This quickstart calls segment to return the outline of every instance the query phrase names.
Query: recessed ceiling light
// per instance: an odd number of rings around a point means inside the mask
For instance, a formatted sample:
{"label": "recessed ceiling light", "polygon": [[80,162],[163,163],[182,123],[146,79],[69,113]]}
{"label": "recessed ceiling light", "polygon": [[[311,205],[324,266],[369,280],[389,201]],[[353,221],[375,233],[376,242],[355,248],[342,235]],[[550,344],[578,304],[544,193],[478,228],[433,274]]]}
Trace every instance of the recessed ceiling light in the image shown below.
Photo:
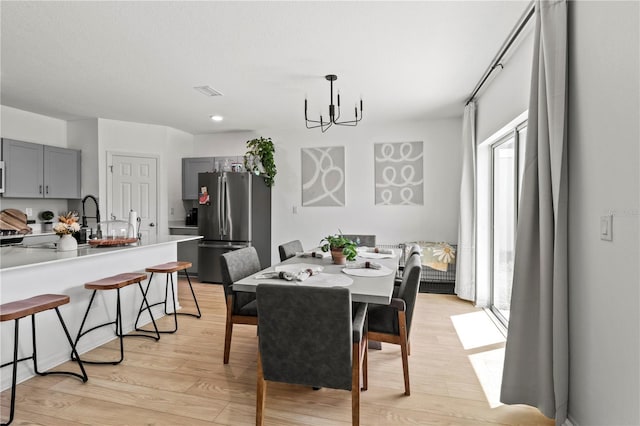
{"label": "recessed ceiling light", "polygon": [[194,89],[203,94],[207,96],[212,96],[210,97],[217,96],[222,96],[223,94],[209,86],[204,85],[206,86],[200,86],[194,87]]}
{"label": "recessed ceiling light", "polygon": [[223,117],[219,115],[211,115],[210,118],[212,121],[219,122],[223,120]]}

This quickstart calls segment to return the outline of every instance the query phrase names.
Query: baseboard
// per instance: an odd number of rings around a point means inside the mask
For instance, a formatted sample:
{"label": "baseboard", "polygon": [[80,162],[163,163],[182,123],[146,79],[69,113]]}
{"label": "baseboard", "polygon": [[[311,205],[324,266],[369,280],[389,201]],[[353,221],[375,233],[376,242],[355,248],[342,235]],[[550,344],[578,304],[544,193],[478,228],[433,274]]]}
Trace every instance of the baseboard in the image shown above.
{"label": "baseboard", "polygon": [[564,422],[562,426],[579,426],[578,423],[569,416],[568,416],[566,420]]}

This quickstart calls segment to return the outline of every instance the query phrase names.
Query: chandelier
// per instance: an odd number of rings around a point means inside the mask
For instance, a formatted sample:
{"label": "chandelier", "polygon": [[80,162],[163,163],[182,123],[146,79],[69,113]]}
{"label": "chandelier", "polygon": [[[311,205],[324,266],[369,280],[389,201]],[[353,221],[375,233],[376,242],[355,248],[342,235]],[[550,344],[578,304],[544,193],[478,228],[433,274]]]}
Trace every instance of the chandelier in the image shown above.
{"label": "chandelier", "polygon": [[358,116],[358,110],[357,103],[354,109],[355,113],[355,119],[350,121],[338,121],[340,117],[340,92],[337,93],[337,105],[333,105],[333,82],[337,79],[337,75],[330,74],[325,76],[324,78],[330,82],[330,93],[329,116],[328,122],[324,120],[322,115],[320,115],[320,120],[309,120],[307,114],[307,99],[305,98],[304,108],[305,120],[305,124],[308,129],[311,129],[320,127],[323,133],[330,128],[333,124],[347,126],[356,126],[362,119],[362,115],[363,103],[361,98],[360,101],[360,116]]}

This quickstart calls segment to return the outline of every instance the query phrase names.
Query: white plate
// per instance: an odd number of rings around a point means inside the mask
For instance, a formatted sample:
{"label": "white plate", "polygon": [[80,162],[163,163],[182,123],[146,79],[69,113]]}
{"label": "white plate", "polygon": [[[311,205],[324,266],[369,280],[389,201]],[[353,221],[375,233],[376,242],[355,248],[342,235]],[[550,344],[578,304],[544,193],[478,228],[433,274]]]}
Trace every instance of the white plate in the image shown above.
{"label": "white plate", "polygon": [[348,275],[367,277],[373,277],[386,276],[395,272],[391,269],[384,266],[380,269],[362,268],[345,268],[341,271]]}

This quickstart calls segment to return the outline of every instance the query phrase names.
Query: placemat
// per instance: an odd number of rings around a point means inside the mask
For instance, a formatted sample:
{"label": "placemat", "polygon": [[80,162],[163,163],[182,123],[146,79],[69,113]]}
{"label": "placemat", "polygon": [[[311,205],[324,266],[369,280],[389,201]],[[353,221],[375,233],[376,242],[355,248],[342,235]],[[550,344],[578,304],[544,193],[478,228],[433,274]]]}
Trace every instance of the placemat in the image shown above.
{"label": "placemat", "polygon": [[296,283],[300,285],[325,286],[329,287],[340,286],[347,286],[353,284],[353,279],[349,277],[343,275],[323,273],[312,276],[301,282]]}
{"label": "placemat", "polygon": [[370,252],[360,252],[356,255],[359,257],[373,259],[389,258],[393,258],[393,254],[389,254]]}
{"label": "placemat", "polygon": [[382,266],[382,269],[362,268],[355,268],[351,269],[345,268],[341,271],[348,275],[358,276],[365,277],[376,277],[389,275],[395,273],[392,269]]}

